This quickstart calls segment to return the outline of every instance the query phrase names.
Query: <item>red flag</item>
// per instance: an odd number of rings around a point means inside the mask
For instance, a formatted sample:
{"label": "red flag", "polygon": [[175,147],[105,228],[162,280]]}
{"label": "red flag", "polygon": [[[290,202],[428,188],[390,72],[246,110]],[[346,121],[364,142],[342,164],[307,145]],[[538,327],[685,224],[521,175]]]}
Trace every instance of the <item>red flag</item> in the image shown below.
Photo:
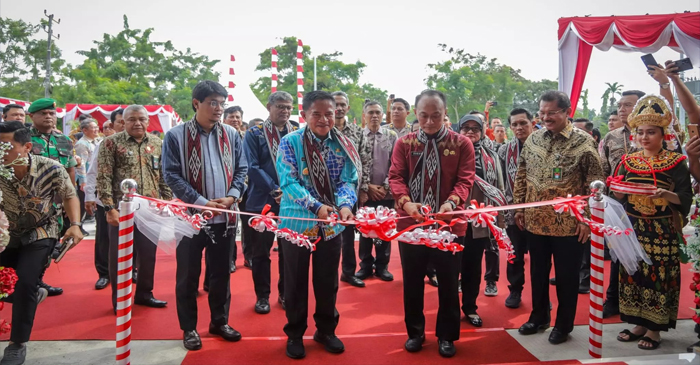
{"label": "red flag", "polygon": [[234,55],[231,55],[230,57],[230,61],[233,62],[235,61],[235,59]]}
{"label": "red flag", "polygon": [[229,82],[228,87],[231,88],[235,88],[235,86],[236,86],[234,82],[230,81]]}
{"label": "red flag", "polygon": [[230,68],[229,73],[231,75],[235,75],[234,70],[233,68]]}
{"label": "red flag", "polygon": [[234,101],[234,100],[233,96],[229,94],[228,97],[228,101],[230,102]]}

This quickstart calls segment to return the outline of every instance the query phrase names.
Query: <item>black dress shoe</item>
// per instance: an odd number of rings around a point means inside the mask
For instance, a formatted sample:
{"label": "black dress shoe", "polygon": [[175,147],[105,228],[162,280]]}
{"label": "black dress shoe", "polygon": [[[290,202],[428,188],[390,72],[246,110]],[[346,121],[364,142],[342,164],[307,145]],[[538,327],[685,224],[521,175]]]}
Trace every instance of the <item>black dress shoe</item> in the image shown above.
{"label": "black dress shoe", "polygon": [[284,297],[283,296],[279,296],[278,298],[278,302],[281,306],[283,310],[286,310],[286,302]]}
{"label": "black dress shoe", "polygon": [[288,339],[287,343],[286,352],[287,356],[293,359],[301,359],[305,357],[305,351],[302,339]]}
{"label": "black dress shoe", "polygon": [[362,280],[355,276],[349,276],[345,274],[341,274],[340,281],[345,282],[353,286],[358,287],[365,287],[365,283]]}
{"label": "black dress shoe", "polygon": [[409,338],[405,343],[405,349],[409,352],[417,352],[421,350],[422,349],[422,345],[425,340],[425,335],[423,335],[417,338]]}
{"label": "black dress shoe", "polygon": [[380,280],[385,281],[392,281],[394,280],[394,276],[385,268],[381,269],[379,269],[375,270],[375,276],[379,278]]}
{"label": "black dress shoe", "polygon": [[258,299],[255,305],[255,312],[259,314],[266,314],[270,312],[270,308],[269,299],[265,298],[262,298]]}
{"label": "black dress shoe", "polygon": [[548,341],[552,344],[557,345],[555,344],[560,344],[566,342],[568,339],[568,334],[560,331],[556,328],[554,328],[550,334]]}
{"label": "black dress shoe", "polygon": [[428,278],[428,284],[434,287],[438,287],[438,283],[437,276],[435,275],[429,275]]}
{"label": "black dress shoe", "polygon": [[607,318],[620,314],[619,310],[619,306],[614,306],[610,300],[606,300],[604,303],[603,308],[603,318]]}
{"label": "black dress shoe", "polygon": [[589,294],[590,292],[590,287],[580,286],[579,285],[578,293],[581,294]]}
{"label": "black dress shoe", "polygon": [[359,278],[360,280],[364,280],[368,278],[372,275],[372,269],[366,270],[364,269],[360,269],[355,275],[355,277]]}
{"label": "black dress shoe", "polygon": [[146,300],[135,300],[133,304],[142,305],[154,308],[162,308],[166,307],[167,303],[166,301],[162,301],[152,297]]}
{"label": "black dress shoe", "polygon": [[104,277],[100,277],[97,281],[95,285],[95,289],[98,290],[104,289],[108,284],[109,286],[109,279]]}
{"label": "black dress shoe", "polygon": [[556,285],[556,277],[553,277],[549,279],[550,286],[551,285]]}
{"label": "black dress shoe", "polygon": [[143,305],[147,307],[156,308],[165,308],[165,307],[168,303],[168,302],[154,298],[149,298],[145,300],[134,300],[134,304]]}
{"label": "black dress shoe", "polygon": [[481,318],[475,313],[469,315],[466,315],[465,320],[475,327],[482,327],[483,323]]}
{"label": "black dress shoe", "polygon": [[344,345],[341,340],[337,338],[334,334],[322,334],[317,330],[313,336],[313,340],[324,345],[325,350],[331,353],[341,353],[345,350]]}
{"label": "black dress shoe", "polygon": [[40,288],[43,288],[47,290],[49,298],[51,296],[55,296],[60,295],[63,293],[63,289],[59,287],[53,287],[40,280],[39,285]]}
{"label": "black dress shoe", "polygon": [[210,323],[209,330],[209,334],[217,335],[228,341],[234,342],[239,341],[242,337],[241,333],[237,331],[231,327],[227,324],[220,326],[215,326]]}
{"label": "black dress shoe", "polygon": [[505,306],[509,308],[519,308],[519,307],[521,303],[521,291],[516,290],[512,290],[514,291],[511,291],[505,302]]}
{"label": "black dress shoe", "polygon": [[188,350],[192,351],[201,350],[202,346],[201,338],[196,330],[190,331],[184,331],[183,342],[184,347]]}
{"label": "black dress shoe", "polygon": [[132,283],[137,284],[138,274],[138,272],[135,268],[132,273]]}
{"label": "black dress shoe", "polygon": [[237,268],[236,267],[236,266],[235,262],[232,262],[230,266],[230,273],[235,273]]}
{"label": "black dress shoe", "polygon": [[549,321],[543,324],[537,324],[532,322],[528,322],[523,325],[519,328],[518,332],[523,335],[529,335],[537,333],[540,330],[544,330],[548,328],[549,328]]}
{"label": "black dress shoe", "polygon": [[441,340],[438,341],[439,349],[439,354],[444,357],[449,358],[454,356],[456,352],[453,341]]}
{"label": "black dress shoe", "polygon": [[687,347],[687,349],[686,349],[688,353],[694,353],[696,348],[700,348],[700,341],[697,342]]}

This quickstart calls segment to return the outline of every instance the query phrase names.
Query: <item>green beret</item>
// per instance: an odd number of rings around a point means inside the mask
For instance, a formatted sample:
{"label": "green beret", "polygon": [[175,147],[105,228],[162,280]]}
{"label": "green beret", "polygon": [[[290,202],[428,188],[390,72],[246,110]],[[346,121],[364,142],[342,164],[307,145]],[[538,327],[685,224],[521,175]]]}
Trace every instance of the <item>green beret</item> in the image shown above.
{"label": "green beret", "polygon": [[33,113],[46,109],[54,109],[56,108],[56,104],[55,100],[48,98],[43,98],[37,100],[32,103],[28,109],[28,113]]}

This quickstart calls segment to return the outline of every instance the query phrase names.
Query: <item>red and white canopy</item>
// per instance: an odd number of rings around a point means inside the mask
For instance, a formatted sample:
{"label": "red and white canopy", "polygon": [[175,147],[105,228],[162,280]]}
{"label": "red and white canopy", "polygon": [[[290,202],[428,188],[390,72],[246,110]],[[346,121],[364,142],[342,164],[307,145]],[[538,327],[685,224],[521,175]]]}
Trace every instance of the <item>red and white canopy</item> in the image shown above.
{"label": "red and white canopy", "polygon": [[[124,109],[129,105],[105,105],[83,104],[67,104],[63,125],[64,133],[69,133],[71,129],[71,121],[76,119],[82,114],[87,114],[97,121],[101,129],[103,123],[109,119],[112,112],[120,108]],[[179,116],[170,105],[144,105],[148,112],[149,120],[148,132],[158,131],[164,134],[173,126],[181,121]]]}
{"label": "red and white canopy", "polygon": [[584,17],[560,18],[558,35],[559,63],[559,90],[568,94],[571,98],[573,115],[582,90],[593,47],[606,52],[612,47],[622,51],[631,52],[653,53],[666,46],[683,53],[690,58],[695,68],[700,66],[700,12],[689,12],[680,14],[598,17]]}
{"label": "red and white canopy", "polygon": [[[23,108],[27,111],[31,103],[29,102],[2,97],[0,95],[0,108],[4,108],[6,105],[13,104],[17,104],[23,106]],[[65,114],[65,109],[61,108],[56,108],[57,116],[57,117],[62,118]]]}

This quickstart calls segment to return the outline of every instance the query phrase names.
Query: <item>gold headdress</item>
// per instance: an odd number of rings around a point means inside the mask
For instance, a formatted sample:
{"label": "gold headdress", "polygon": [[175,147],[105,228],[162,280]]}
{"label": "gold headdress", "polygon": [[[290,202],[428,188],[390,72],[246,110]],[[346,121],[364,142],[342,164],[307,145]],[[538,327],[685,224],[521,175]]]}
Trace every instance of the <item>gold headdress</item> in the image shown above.
{"label": "gold headdress", "polygon": [[665,130],[668,128],[672,121],[673,116],[665,100],[657,96],[652,95],[648,95],[638,100],[638,101],[628,119],[630,127],[634,129],[641,125],[650,125],[659,127]]}

